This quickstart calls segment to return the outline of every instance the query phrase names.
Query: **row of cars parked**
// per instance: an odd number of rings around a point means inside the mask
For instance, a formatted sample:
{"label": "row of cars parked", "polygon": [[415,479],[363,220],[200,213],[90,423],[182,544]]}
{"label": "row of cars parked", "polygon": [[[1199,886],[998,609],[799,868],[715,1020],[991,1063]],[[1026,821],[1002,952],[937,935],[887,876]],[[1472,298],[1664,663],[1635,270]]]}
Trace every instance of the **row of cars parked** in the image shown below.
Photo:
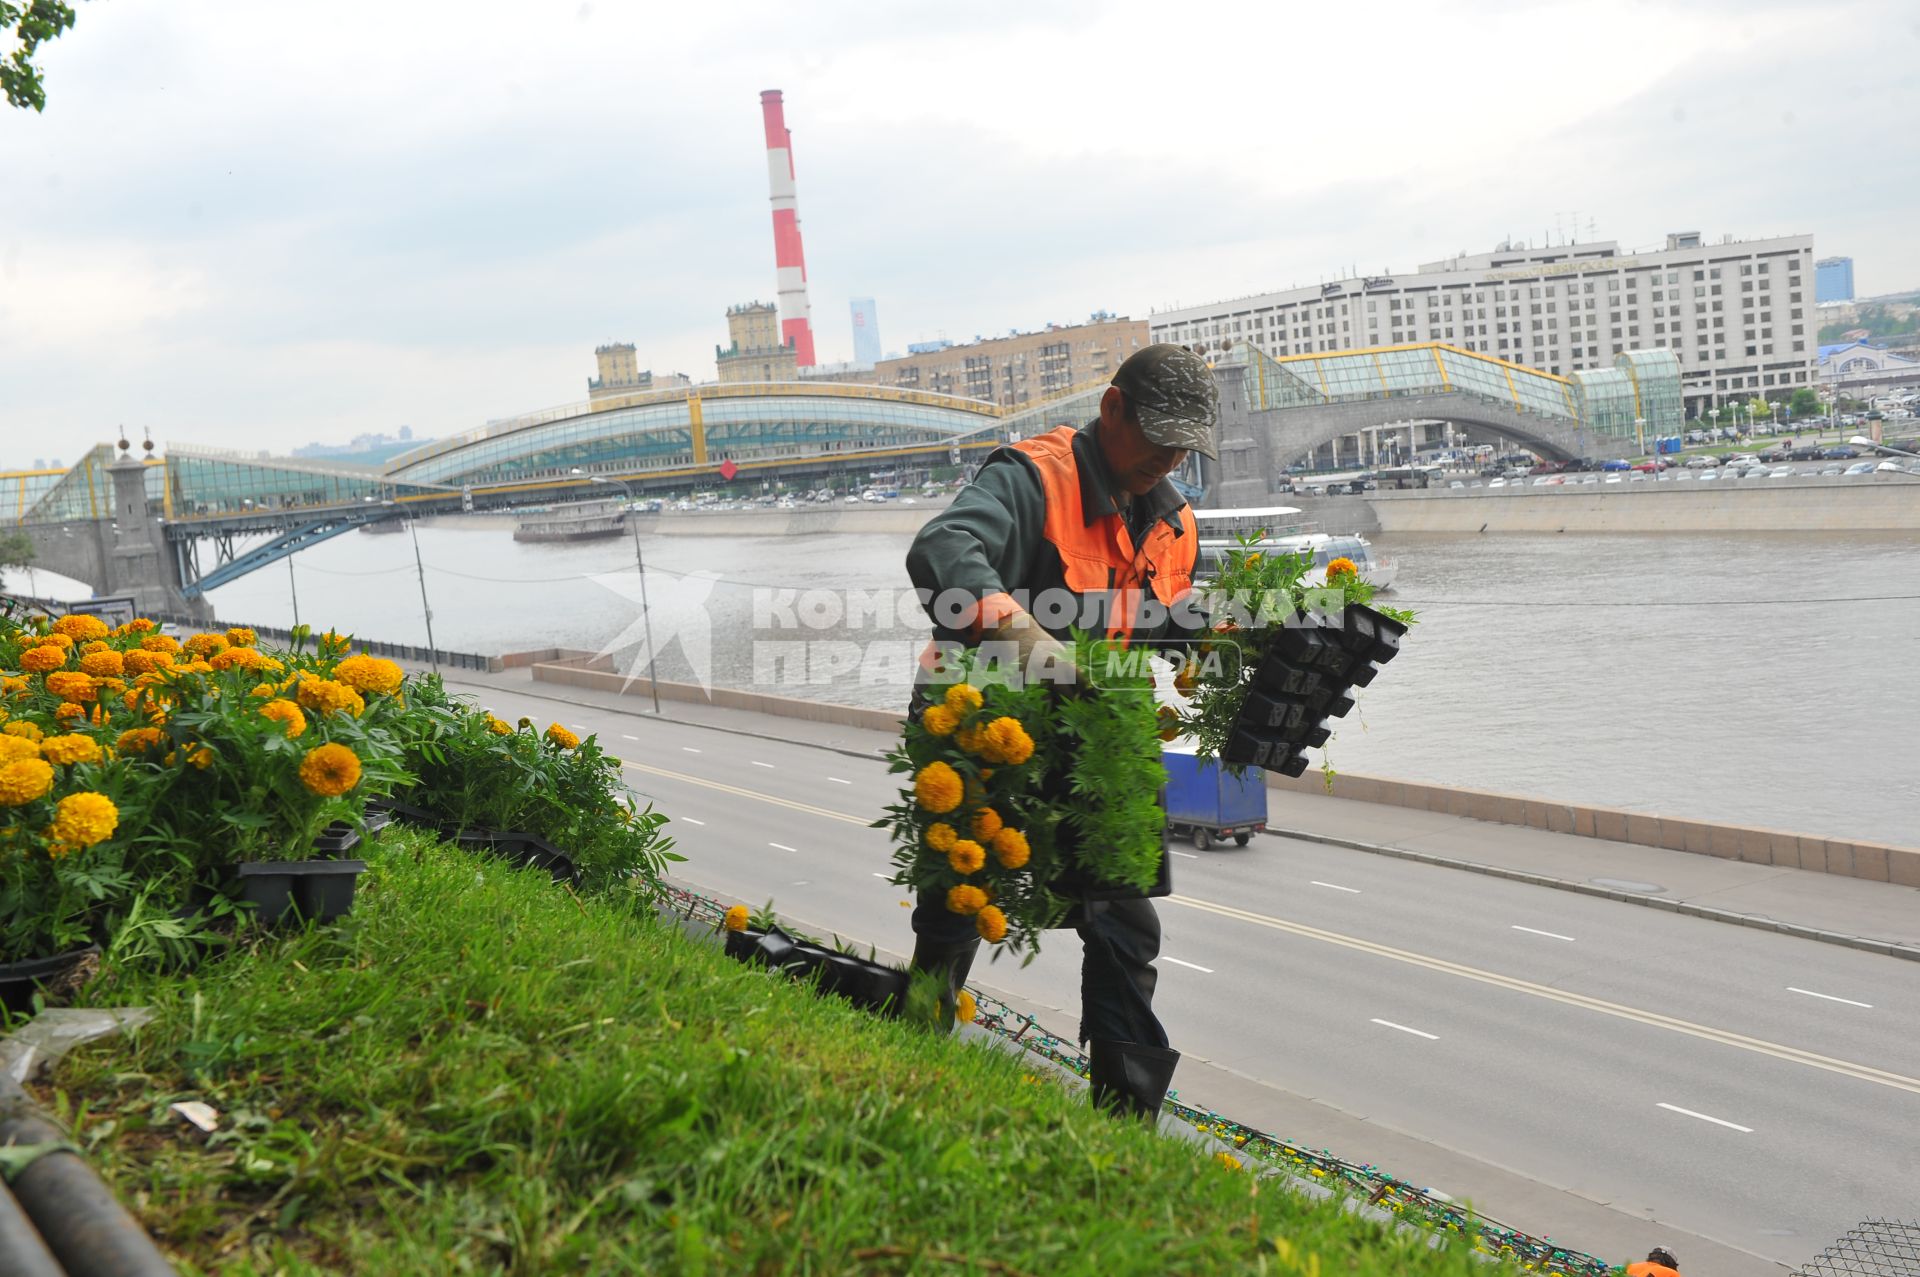
{"label": "row of cars parked", "polygon": [[[1837,461],[1821,467],[1797,468],[1791,465],[1773,464],[1753,458],[1709,467],[1672,469],[1661,462],[1658,471],[1636,467],[1632,470],[1541,475],[1524,478],[1494,478],[1483,481],[1486,489],[1573,486],[1687,480],[1703,482],[1724,479],[1778,478],[1822,476],[1853,476],[1880,473],[1902,473],[1920,477],[1920,461],[1903,465],[1896,461],[1867,459],[1848,465]],[[1452,489],[1481,488],[1483,480],[1452,480],[1447,486]]]}

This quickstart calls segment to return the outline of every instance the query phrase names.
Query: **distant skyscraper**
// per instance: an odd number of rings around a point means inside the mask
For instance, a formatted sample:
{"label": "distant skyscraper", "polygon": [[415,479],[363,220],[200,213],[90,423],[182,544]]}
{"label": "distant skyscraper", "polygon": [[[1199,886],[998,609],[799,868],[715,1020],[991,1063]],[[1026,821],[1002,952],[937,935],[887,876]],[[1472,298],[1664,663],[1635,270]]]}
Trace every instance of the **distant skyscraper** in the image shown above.
{"label": "distant skyscraper", "polygon": [[856,298],[851,301],[851,318],[853,338],[853,362],[858,365],[874,365],[881,359],[881,341],[878,333],[875,301],[871,298]]}
{"label": "distant skyscraper", "polygon": [[1820,259],[1816,262],[1816,303],[1851,301],[1854,297],[1853,262],[1850,257],[1832,257]]}

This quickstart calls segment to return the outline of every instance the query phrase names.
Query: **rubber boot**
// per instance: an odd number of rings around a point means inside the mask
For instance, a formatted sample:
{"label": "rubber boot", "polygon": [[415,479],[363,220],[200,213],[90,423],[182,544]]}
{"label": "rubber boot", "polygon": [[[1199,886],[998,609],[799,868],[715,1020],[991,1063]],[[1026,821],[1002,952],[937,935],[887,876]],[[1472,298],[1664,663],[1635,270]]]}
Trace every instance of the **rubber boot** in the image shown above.
{"label": "rubber boot", "polygon": [[949,943],[943,943],[916,935],[915,946],[909,970],[932,973],[937,976],[944,974],[944,991],[941,996],[941,1013],[943,1022],[949,1030],[953,1026],[958,993],[964,986],[980,944],[978,937]]}
{"label": "rubber boot", "polygon": [[1180,1056],[1177,1050],[1134,1043],[1094,1040],[1089,1043],[1090,1086],[1093,1103],[1098,1108],[1115,1113],[1140,1117],[1151,1123],[1157,1120]]}

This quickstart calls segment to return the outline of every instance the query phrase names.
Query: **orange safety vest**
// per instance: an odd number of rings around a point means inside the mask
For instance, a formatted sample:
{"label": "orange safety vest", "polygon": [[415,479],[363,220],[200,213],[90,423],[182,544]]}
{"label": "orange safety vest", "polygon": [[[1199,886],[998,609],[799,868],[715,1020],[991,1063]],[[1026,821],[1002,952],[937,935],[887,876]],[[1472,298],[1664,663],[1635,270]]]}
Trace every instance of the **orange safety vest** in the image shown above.
{"label": "orange safety vest", "polygon": [[1628,1266],[1625,1271],[1628,1277],[1680,1277],[1678,1270],[1651,1261],[1641,1261]]}
{"label": "orange safety vest", "polygon": [[1049,432],[1010,445],[1036,464],[1047,506],[1042,534],[1060,556],[1066,588],[1080,595],[1112,592],[1107,637],[1125,642],[1130,635],[1146,586],[1162,605],[1171,606],[1190,591],[1198,546],[1197,528],[1190,506],[1179,508],[1181,530],[1177,533],[1164,519],[1156,520],[1139,546],[1134,545],[1123,517],[1110,511],[1088,523],[1083,508],[1079,470],[1072,445],[1077,430],[1062,425]]}

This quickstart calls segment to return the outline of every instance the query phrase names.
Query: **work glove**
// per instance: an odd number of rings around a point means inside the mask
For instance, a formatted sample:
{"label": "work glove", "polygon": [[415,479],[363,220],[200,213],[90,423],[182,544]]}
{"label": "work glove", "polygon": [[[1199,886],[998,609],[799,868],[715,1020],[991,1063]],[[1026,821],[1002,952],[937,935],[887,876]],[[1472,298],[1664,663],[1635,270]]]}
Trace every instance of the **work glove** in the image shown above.
{"label": "work glove", "polygon": [[1015,611],[986,636],[988,642],[1011,645],[1015,649],[1023,680],[1044,682],[1062,693],[1071,693],[1077,686],[1077,673],[1071,647],[1054,638],[1027,611]]}

